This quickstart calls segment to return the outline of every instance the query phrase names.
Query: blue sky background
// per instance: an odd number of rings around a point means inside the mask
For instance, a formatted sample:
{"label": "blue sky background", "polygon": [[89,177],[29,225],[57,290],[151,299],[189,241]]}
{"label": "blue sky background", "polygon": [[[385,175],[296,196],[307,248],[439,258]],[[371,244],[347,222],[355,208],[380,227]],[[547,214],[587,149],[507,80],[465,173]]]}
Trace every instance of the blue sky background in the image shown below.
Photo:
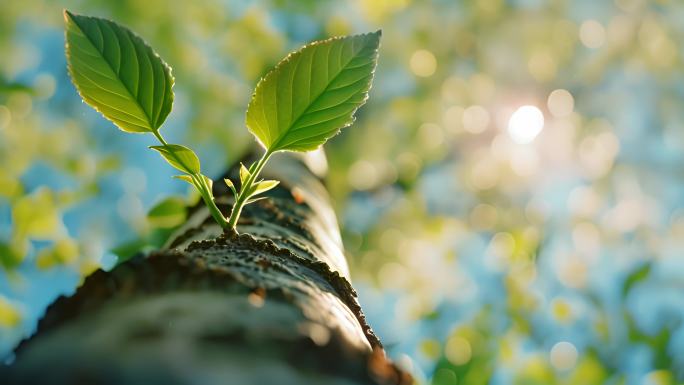
{"label": "blue sky background", "polygon": [[[172,66],[177,80],[175,106],[163,129],[169,141],[188,143],[199,154],[207,174],[214,177],[254,143],[244,128],[244,108],[258,78],[289,51],[309,41],[333,35],[383,29],[381,57],[369,103],[360,111],[357,123],[326,145],[330,165],[329,186],[341,225],[356,287],[367,315],[393,357],[427,383],[510,384],[677,384],[684,381],[684,255],[684,116],[683,37],[684,6],[675,1],[418,1],[288,2],[205,1],[161,6],[159,1],[26,1],[0,4],[0,163],[0,241],[17,261],[0,270],[0,355],[8,357],[17,341],[31,332],[44,309],[57,295],[72,293],[86,272],[114,263],[112,248],[135,239],[152,245],[155,229],[145,216],[151,206],[172,194],[190,199],[186,185],[170,178],[174,171],[146,148],[154,138],[124,134],[80,101],[65,71],[61,8],[112,18],[140,33]],[[534,122],[528,119],[521,129],[531,140],[517,143],[510,125],[512,114],[523,105],[535,106],[545,117],[541,132],[532,136]],[[35,225],[26,235],[17,214],[22,206],[44,207],[46,226]]]}

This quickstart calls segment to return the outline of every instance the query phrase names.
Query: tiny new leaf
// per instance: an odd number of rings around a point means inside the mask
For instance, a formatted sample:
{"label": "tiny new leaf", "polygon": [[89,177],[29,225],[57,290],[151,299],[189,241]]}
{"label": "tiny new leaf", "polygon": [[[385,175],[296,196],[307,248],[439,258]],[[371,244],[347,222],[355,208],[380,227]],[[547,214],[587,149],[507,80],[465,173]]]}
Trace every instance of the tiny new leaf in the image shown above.
{"label": "tiny new leaf", "polygon": [[230,179],[226,178],[224,178],[224,181],[225,183],[229,188],[232,192],[235,197],[236,199],[238,195],[238,194],[234,184]]}
{"label": "tiny new leaf", "polygon": [[201,176],[203,179],[208,189],[208,194],[209,192],[210,196],[213,196],[213,180],[205,175],[201,174]]}
{"label": "tiny new leaf", "polygon": [[261,197],[257,198],[248,199],[245,204],[251,204],[268,198],[265,197]]}
{"label": "tiny new leaf", "polygon": [[174,175],[173,178],[185,181],[193,186],[195,183],[193,179],[190,175]]}
{"label": "tiny new leaf", "polygon": [[241,184],[244,185],[251,174],[249,170],[241,163],[240,168],[239,174],[240,178]]}
{"label": "tiny new leaf", "polygon": [[175,144],[168,144],[164,146],[150,146],[150,148],[159,152],[166,161],[178,170],[191,174],[196,174],[200,172],[200,161],[196,154],[190,149],[184,146]]}
{"label": "tiny new leaf", "polygon": [[266,181],[261,181],[254,185],[253,189],[250,196],[254,196],[263,193],[272,189],[276,187],[279,183],[279,181],[273,180],[264,180]]}

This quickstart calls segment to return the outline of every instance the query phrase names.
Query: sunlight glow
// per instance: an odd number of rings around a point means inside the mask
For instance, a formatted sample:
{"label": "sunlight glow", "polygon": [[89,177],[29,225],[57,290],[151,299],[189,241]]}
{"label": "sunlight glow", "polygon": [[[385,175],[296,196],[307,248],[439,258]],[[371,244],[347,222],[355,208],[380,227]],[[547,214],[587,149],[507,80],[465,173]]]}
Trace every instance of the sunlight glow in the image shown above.
{"label": "sunlight glow", "polygon": [[540,133],[544,126],[544,117],[541,111],[536,107],[531,105],[527,105],[519,108],[511,115],[508,126],[508,131],[510,136],[516,143],[523,144],[532,142]]}
{"label": "sunlight glow", "polygon": [[580,41],[587,47],[593,49],[601,47],[605,42],[606,36],[605,30],[602,24],[595,20],[587,20],[581,24],[579,34]]}
{"label": "sunlight glow", "polygon": [[474,105],[465,109],[462,116],[462,121],[464,129],[468,132],[473,134],[477,134],[481,133],[486,130],[490,122],[490,116],[488,111],[483,107],[478,105]]}
{"label": "sunlight glow", "polygon": [[559,342],[553,346],[550,352],[550,361],[554,368],[558,370],[568,370],[572,368],[576,365],[578,357],[578,352],[575,346],[569,342],[563,341]]}
{"label": "sunlight glow", "polygon": [[410,59],[409,65],[412,72],[416,75],[420,77],[427,77],[431,76],[435,73],[437,66],[437,62],[435,57],[433,53],[427,50],[422,49],[414,52]]}

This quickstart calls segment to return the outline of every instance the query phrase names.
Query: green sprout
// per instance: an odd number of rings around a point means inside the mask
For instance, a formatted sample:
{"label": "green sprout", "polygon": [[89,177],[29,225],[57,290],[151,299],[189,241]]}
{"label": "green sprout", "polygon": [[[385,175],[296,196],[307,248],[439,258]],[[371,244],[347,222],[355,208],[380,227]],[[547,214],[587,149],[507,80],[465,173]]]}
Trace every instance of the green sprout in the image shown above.
{"label": "green sprout", "polygon": [[260,159],[247,167],[241,164],[239,190],[230,178],[224,180],[234,195],[234,203],[230,215],[227,219],[216,205],[212,190],[213,180],[201,173],[199,157],[189,148],[179,144],[168,144],[159,131],[171,110],[174,98],[172,70],[145,41],[125,27],[105,19],[79,15],[64,10],[66,25],[66,52],[69,74],[82,99],[123,131],[133,133],[152,133],[161,144],[149,147],[158,152],[172,166],[183,173],[175,177],[189,183],[196,188],[216,222],[227,231],[236,232],[236,226],[244,206],[261,199],[257,196],[276,187],[279,181],[259,179],[259,175],[272,155],[280,151],[305,152],[315,150],[354,121],[354,112],[367,101],[375,69],[381,32],[334,38],[311,43],[288,55],[259,81],[247,108],[246,125],[265,151]]}

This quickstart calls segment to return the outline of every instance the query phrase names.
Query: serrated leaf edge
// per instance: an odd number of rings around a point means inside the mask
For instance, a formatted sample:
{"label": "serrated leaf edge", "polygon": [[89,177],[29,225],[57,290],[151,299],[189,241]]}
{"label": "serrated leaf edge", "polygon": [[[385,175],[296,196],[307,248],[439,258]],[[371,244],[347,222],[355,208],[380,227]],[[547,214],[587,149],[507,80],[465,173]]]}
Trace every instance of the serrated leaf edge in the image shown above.
{"label": "serrated leaf edge", "polygon": [[[150,127],[150,131],[127,131],[122,129],[113,121],[106,116],[98,107],[87,102],[83,92],[74,79],[73,70],[70,61],[70,53],[69,44],[67,36],[68,31],[66,28],[64,33],[65,39],[65,53],[67,65],[67,69],[71,82],[76,89],[81,99],[92,108],[122,131],[129,133],[141,134],[158,131],[162,124],[156,128],[152,128],[151,119],[125,84],[124,87],[131,99],[135,101],[141,109],[148,121]],[[171,96],[170,101],[172,106],[175,99],[175,95],[173,91],[175,84],[175,79],[172,67],[168,65],[146,40],[129,28],[122,25],[110,19],[99,17],[93,17],[110,22],[128,31],[134,36],[140,39],[160,61],[162,66],[169,72]],[[66,23],[72,22],[93,45],[93,43],[73,17],[75,14],[63,8],[63,15]],[[89,18],[94,16],[85,16]]]}
{"label": "serrated leaf edge", "polygon": [[[262,88],[264,83],[273,76],[287,63],[289,63],[293,56],[299,54],[306,49],[314,46],[328,43],[333,41],[365,36],[376,35],[380,38],[383,30],[379,29],[374,32],[352,35],[336,36],[321,40],[314,41],[304,45],[298,49],[290,53],[263,76],[259,80],[250,98],[247,109],[245,113],[245,117],[251,105],[255,102],[258,92]],[[357,110],[365,104],[369,97],[369,94],[372,88],[375,72],[377,68],[378,54],[380,46],[380,41],[374,51],[375,61],[372,69],[370,73],[370,84],[362,102],[351,113],[352,118],[350,122],[342,126],[325,138],[326,141],[340,133],[341,129],[351,126],[356,120],[355,115]],[[272,152],[287,151],[287,149],[279,149],[271,150],[249,129],[250,133],[254,136],[258,143],[265,149]],[[280,138],[275,142],[276,148]]]}

